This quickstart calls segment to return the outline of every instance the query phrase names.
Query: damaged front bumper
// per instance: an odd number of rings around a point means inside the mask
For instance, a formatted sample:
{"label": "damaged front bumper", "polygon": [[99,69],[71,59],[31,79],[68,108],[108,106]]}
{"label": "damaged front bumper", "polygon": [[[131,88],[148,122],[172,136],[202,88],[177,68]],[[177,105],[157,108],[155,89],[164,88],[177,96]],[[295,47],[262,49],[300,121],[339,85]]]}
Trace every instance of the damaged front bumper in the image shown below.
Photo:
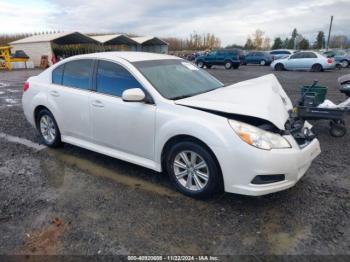
{"label": "damaged front bumper", "polygon": [[[216,153],[221,166],[225,184],[225,191],[228,192],[256,196],[268,194],[284,190],[293,186],[300,180],[309,168],[313,160],[319,155],[321,151],[319,142],[311,130],[312,126],[307,122],[301,122],[296,120],[291,124],[290,128],[285,131],[283,135],[291,145],[291,148],[285,149],[273,149],[268,151],[255,148],[246,144],[240,145],[245,147],[243,151],[241,148],[233,147],[224,149],[216,148]],[[267,179],[272,178],[272,183]]]}

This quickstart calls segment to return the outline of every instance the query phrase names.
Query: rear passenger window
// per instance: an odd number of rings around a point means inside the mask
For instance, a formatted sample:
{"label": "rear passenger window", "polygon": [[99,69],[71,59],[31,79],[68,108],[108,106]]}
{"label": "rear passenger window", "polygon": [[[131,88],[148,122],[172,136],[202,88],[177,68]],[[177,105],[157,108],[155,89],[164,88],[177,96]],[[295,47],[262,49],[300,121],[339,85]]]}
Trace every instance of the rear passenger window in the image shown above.
{"label": "rear passenger window", "polygon": [[96,78],[96,91],[102,93],[111,95],[121,97],[124,90],[135,88],[143,88],[140,84],[126,69],[119,65],[115,63],[106,61],[99,61],[98,66]]}
{"label": "rear passenger window", "polygon": [[62,65],[53,70],[52,75],[52,83],[61,85],[62,84],[62,80],[64,65]]}
{"label": "rear passenger window", "polygon": [[317,58],[317,56],[313,53],[309,52],[305,52],[304,54],[304,58]]}
{"label": "rear passenger window", "polygon": [[73,87],[81,89],[89,89],[90,87],[90,81],[92,68],[93,60],[89,59],[80,59],[82,60],[77,60],[69,62],[66,63],[64,68],[63,79],[62,84],[65,86]]}

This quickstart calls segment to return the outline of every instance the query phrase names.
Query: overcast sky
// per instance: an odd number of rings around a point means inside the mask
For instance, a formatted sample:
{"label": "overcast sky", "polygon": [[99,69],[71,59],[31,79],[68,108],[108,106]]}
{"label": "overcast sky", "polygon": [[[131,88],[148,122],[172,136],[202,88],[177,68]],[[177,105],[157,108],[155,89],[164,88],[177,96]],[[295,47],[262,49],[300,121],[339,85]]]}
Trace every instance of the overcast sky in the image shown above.
{"label": "overcast sky", "polygon": [[239,0],[174,0],[170,1],[166,0],[0,0],[0,33],[38,32],[49,30],[78,31],[87,33],[92,32],[121,32],[162,37],[176,36],[185,37],[194,31],[199,33],[208,32],[215,34],[221,39],[223,45],[234,43],[244,44],[248,35],[253,33],[257,28],[261,29],[272,39],[277,36],[285,37],[289,35],[294,27],[306,37],[313,41],[318,30],[328,31],[330,15],[334,14],[334,33],[350,36],[350,0],[251,0],[247,1]]}

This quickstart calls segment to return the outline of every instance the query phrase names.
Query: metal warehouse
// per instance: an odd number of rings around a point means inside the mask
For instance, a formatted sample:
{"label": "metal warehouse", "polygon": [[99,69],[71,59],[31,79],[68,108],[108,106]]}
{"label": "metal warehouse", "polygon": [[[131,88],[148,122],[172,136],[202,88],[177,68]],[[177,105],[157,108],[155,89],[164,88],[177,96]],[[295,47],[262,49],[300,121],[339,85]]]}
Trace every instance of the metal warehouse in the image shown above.
{"label": "metal warehouse", "polygon": [[14,52],[18,50],[23,50],[29,57],[33,61],[35,66],[41,66],[44,57],[46,59],[49,66],[51,64],[57,59],[68,57],[74,55],[87,53],[109,51],[140,51],[162,53],[168,53],[168,44],[162,40],[156,37],[131,37],[121,34],[115,34],[90,36],[77,32],[71,32],[69,33],[60,33],[37,35],[32,36],[9,43],[12,47]]}

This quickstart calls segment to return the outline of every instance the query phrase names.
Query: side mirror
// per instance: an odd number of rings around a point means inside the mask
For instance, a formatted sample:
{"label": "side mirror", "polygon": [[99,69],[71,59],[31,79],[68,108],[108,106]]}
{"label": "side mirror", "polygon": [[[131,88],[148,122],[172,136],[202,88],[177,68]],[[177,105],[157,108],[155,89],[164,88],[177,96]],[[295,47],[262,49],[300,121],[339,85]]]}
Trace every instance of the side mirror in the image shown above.
{"label": "side mirror", "polygon": [[141,102],[145,100],[145,94],[142,89],[138,88],[131,88],[133,89],[128,89],[124,91],[123,90],[122,97],[123,101],[128,102]]}

